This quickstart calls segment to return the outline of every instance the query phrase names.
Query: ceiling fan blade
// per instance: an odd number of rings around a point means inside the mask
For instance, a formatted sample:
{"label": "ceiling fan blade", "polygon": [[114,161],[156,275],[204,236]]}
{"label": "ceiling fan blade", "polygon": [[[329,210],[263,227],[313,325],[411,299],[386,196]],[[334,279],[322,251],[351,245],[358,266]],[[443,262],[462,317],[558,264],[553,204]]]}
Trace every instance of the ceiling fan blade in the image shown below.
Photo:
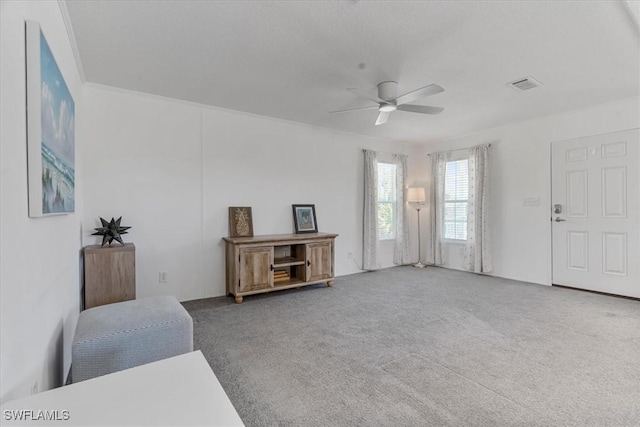
{"label": "ceiling fan blade", "polygon": [[390,112],[385,112],[381,111],[379,114],[377,119],[375,123],[376,126],[384,124],[387,122],[390,114]]}
{"label": "ceiling fan blade", "polygon": [[362,98],[370,100],[377,103],[383,103],[387,102],[375,96],[369,94],[356,88],[349,88],[347,90],[359,97]]}
{"label": "ceiling fan blade", "polygon": [[443,92],[444,90],[442,87],[436,84],[432,84],[427,86],[399,96],[395,99],[396,105],[405,104],[411,102],[420,98],[432,95]]}
{"label": "ceiling fan blade", "polygon": [[417,113],[428,114],[437,114],[441,113],[444,109],[443,107],[425,106],[415,105],[409,104],[397,105],[397,110]]}
{"label": "ceiling fan blade", "polygon": [[332,111],[328,112],[331,114],[336,113],[340,113],[356,111],[364,110],[377,109],[380,107],[377,105],[375,106],[361,107],[348,109]]}

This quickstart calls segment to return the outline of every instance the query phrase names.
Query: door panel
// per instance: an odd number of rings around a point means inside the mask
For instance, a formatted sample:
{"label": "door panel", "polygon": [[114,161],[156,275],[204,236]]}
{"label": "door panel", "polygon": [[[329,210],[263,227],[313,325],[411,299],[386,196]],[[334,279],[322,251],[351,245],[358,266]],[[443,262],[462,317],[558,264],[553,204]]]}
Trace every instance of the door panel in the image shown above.
{"label": "door panel", "polygon": [[605,218],[622,218],[626,217],[626,206],[627,190],[626,169],[625,165],[617,167],[602,168],[602,216]]}
{"label": "door panel", "polygon": [[333,278],[332,277],[332,247],[331,242],[324,242],[318,243],[307,244],[306,252],[307,254],[307,281],[313,281]]}
{"label": "door panel", "polygon": [[552,214],[553,251],[553,284],[569,286],[634,297],[640,297],[640,138],[640,129],[619,132],[552,143],[552,205],[561,204],[561,212]]}
{"label": "door panel", "polygon": [[579,147],[581,148],[567,149],[566,152],[566,161],[567,163],[587,160],[587,149],[583,147]]}
{"label": "door panel", "polygon": [[254,248],[240,248],[240,254],[239,287],[240,292],[245,292],[273,287],[273,273],[271,267],[273,263],[274,253],[273,247],[258,247]]}
{"label": "door panel", "polygon": [[608,274],[620,275],[625,276],[627,273],[627,233],[613,233],[605,232],[603,235],[603,273]]}
{"label": "door panel", "polygon": [[602,155],[603,158],[607,158],[621,156],[626,156],[626,141],[622,141],[618,142],[611,143],[603,144]]}
{"label": "door panel", "polygon": [[578,218],[584,218],[588,217],[588,171],[586,170],[567,171],[567,217]]}
{"label": "door panel", "polygon": [[567,257],[568,263],[566,268],[573,270],[588,271],[588,233],[584,231],[567,231],[567,246],[568,244]]}

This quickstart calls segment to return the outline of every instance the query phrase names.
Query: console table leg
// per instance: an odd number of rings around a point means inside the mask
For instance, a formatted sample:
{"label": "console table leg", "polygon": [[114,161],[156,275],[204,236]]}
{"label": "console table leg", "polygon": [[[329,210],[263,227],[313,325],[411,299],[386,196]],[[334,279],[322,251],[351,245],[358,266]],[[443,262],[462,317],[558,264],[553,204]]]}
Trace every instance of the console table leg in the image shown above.
{"label": "console table leg", "polygon": [[333,280],[329,280],[331,281],[327,281],[327,283],[328,287],[332,287],[334,282]]}
{"label": "console table leg", "polygon": [[235,296],[235,301],[238,305],[239,304],[243,302],[243,296]]}

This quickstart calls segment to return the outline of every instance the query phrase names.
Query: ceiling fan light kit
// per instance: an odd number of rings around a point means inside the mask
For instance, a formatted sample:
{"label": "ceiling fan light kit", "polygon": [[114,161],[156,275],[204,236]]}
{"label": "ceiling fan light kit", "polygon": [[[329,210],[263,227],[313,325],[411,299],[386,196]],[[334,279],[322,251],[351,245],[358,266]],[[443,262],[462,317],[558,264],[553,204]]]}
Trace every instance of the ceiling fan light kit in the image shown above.
{"label": "ceiling fan light kit", "polygon": [[387,123],[390,113],[397,110],[423,114],[438,114],[445,109],[441,107],[414,105],[408,103],[420,98],[436,94],[445,91],[442,87],[436,84],[432,84],[416,90],[397,96],[397,82],[391,81],[387,81],[377,84],[378,96],[374,97],[367,94],[356,89],[347,89],[359,97],[378,103],[378,107],[371,106],[334,111],[329,113],[340,113],[372,109],[377,108],[379,113],[375,123],[376,126]]}
{"label": "ceiling fan light kit", "polygon": [[379,111],[382,112],[391,112],[396,110],[397,108],[397,106],[393,104],[389,103],[387,104],[381,104],[379,107]]}

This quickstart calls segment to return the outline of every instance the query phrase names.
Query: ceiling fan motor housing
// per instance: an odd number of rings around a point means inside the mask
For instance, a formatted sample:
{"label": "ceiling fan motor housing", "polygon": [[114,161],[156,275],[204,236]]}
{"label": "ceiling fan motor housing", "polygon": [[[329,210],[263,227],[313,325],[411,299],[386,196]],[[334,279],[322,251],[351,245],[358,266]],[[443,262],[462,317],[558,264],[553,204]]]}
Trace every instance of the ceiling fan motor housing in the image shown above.
{"label": "ceiling fan motor housing", "polygon": [[393,81],[387,81],[379,84],[378,87],[378,97],[383,100],[390,101],[394,100],[397,96],[397,83]]}

